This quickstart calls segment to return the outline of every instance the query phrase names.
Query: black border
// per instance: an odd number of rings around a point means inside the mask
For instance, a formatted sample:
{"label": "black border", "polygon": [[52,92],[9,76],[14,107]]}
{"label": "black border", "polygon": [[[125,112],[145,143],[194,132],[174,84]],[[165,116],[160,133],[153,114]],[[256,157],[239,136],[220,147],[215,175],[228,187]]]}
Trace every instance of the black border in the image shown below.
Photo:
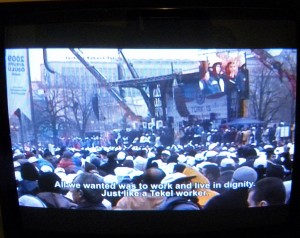
{"label": "black border", "polygon": [[[219,4],[215,1],[210,3],[200,4],[195,1],[188,3],[176,1],[57,1],[0,4],[1,66],[0,104],[3,115],[0,119],[1,130],[0,145],[0,162],[1,204],[5,237],[16,237],[27,235],[34,237],[80,237],[87,236],[92,237],[122,235],[156,235],[171,236],[179,234],[200,236],[228,234],[233,237],[242,235],[263,235],[267,237],[275,232],[275,237],[282,235],[292,236],[299,226],[299,169],[299,162],[296,157],[294,167],[291,206],[238,210],[189,212],[157,212],[109,211],[105,212],[41,209],[18,207],[14,181],[6,178],[13,178],[13,164],[8,160],[11,156],[9,130],[7,115],[4,51],[5,47],[88,47],[101,44],[101,47],[142,48],[146,46],[150,48],[178,47],[199,48],[213,47],[218,48],[271,48],[282,47],[298,48],[298,10],[294,1],[274,1],[272,5],[263,5],[254,1],[242,4],[234,2]],[[296,126],[296,144],[299,143],[299,134]],[[296,146],[295,157],[299,156]]]}

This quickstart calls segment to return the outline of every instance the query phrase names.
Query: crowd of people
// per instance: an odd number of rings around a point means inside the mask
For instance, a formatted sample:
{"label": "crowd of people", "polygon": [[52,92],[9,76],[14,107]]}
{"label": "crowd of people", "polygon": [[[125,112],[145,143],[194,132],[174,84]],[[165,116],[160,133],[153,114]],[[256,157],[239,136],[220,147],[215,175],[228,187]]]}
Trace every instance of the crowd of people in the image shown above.
{"label": "crowd of people", "polygon": [[205,140],[204,144],[196,142],[192,140],[188,143],[169,144],[159,143],[155,140],[151,143],[139,143],[133,140],[130,144],[119,143],[105,146],[99,144],[82,148],[65,145],[55,148],[23,150],[19,148],[13,148],[13,156],[17,189],[20,206],[51,207],[71,209],[126,210],[188,210],[223,209],[289,204],[292,182],[294,143],[286,141],[273,144],[268,141],[253,143],[249,140],[239,143],[235,140],[226,142],[219,140]]}

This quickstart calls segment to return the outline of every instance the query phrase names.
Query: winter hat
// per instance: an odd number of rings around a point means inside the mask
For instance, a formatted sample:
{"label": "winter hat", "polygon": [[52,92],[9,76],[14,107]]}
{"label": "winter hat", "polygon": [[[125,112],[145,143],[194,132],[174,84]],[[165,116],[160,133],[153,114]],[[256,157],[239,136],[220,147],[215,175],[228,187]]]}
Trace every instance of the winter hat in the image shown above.
{"label": "winter hat", "polygon": [[233,159],[229,158],[225,158],[221,160],[220,167],[224,168],[229,167],[234,167],[235,165],[235,161]]}
{"label": "winter hat", "polygon": [[284,147],[283,146],[281,147],[276,147],[274,151],[274,154],[277,155],[282,154],[284,151]]}
{"label": "winter hat", "polygon": [[64,168],[58,167],[59,168],[55,168],[54,173],[58,175],[63,181],[66,176],[67,176]]}
{"label": "winter hat", "polygon": [[107,184],[111,184],[116,183],[117,185],[118,181],[117,176],[110,174],[109,174],[104,177],[103,178],[104,183]]}
{"label": "winter hat", "polygon": [[215,158],[215,156],[219,153],[215,151],[207,151],[205,154],[206,159],[210,159]]}
{"label": "winter hat", "polygon": [[134,164],[133,160],[129,159],[127,159],[128,155],[123,163],[124,168],[125,167],[134,168]]}
{"label": "winter hat", "polygon": [[33,156],[29,158],[28,161],[29,163],[33,163],[38,161],[38,159],[34,156]]}
{"label": "winter hat", "polygon": [[170,151],[166,150],[163,150],[161,154],[164,154],[170,156],[171,155]]}
{"label": "winter hat", "polygon": [[204,161],[205,159],[203,152],[198,152],[200,153],[196,153],[195,156],[195,161],[200,162]]}
{"label": "winter hat", "polygon": [[178,162],[181,163],[185,163],[187,160],[186,156],[182,154],[180,154],[177,159]]}
{"label": "winter hat", "polygon": [[268,144],[264,145],[263,149],[265,150],[269,149],[273,149],[275,148],[271,145]]}
{"label": "winter hat", "polygon": [[184,174],[180,172],[174,172],[176,173],[168,174],[162,179],[161,184],[175,183],[179,183],[190,180],[191,179],[197,177],[195,176],[187,176]]}
{"label": "winter hat", "polygon": [[241,167],[240,167],[234,171],[232,178],[234,181],[241,182],[247,181],[251,182],[255,182],[257,179],[257,172],[252,168],[248,166],[243,166]]}
{"label": "winter hat", "polygon": [[208,150],[213,150],[217,148],[218,144],[217,142],[215,143],[213,143],[208,146]]}
{"label": "winter hat", "polygon": [[147,159],[146,159],[141,156],[138,156],[133,160],[134,164],[134,168],[141,171],[144,171],[146,167]]}
{"label": "winter hat", "polygon": [[267,166],[267,159],[260,157],[256,159],[255,160],[253,164],[253,167],[256,168],[258,168],[258,166],[263,166],[261,167],[266,168]]}
{"label": "winter hat", "polygon": [[196,168],[199,169],[204,169],[202,168],[206,165],[213,164],[217,165],[218,164],[214,163],[208,161],[204,161],[196,165]]}
{"label": "winter hat", "polygon": [[121,183],[125,181],[131,181],[130,172],[131,174],[134,170],[133,168],[125,167],[116,167],[114,170],[118,183]]}
{"label": "winter hat", "polygon": [[191,156],[187,156],[187,160],[186,163],[191,166],[194,166],[196,161],[195,162],[195,157]]}
{"label": "winter hat", "polygon": [[62,157],[65,158],[67,158],[71,159],[73,155],[73,152],[68,150],[67,150],[63,153]]}
{"label": "winter hat", "polygon": [[47,165],[43,165],[40,167],[40,171],[45,173],[46,172],[54,172],[51,166]]}
{"label": "winter hat", "polygon": [[118,152],[117,156],[117,160],[124,160],[126,157],[126,153],[123,151],[119,151],[121,152]]}

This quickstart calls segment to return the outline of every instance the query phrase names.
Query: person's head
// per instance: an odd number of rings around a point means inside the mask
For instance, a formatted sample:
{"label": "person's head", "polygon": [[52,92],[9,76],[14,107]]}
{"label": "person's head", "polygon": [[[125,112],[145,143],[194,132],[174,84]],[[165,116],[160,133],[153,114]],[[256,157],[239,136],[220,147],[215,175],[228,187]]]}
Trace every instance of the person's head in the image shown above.
{"label": "person's head", "polygon": [[163,162],[167,162],[169,158],[171,155],[170,151],[168,150],[163,150],[161,154],[161,159]]}
{"label": "person's head", "polygon": [[58,175],[53,172],[45,172],[40,175],[38,180],[38,184],[41,192],[50,192],[59,193],[61,190],[61,185],[60,187],[61,179]]}
{"label": "person's head", "polygon": [[180,190],[189,190],[192,189],[188,186],[182,186],[179,184],[190,184],[192,179],[196,177],[196,175],[187,176],[186,174],[180,172],[176,172],[174,173],[168,174],[162,179],[161,184],[171,184],[172,188],[171,190],[177,191]]}
{"label": "person's head", "polygon": [[14,152],[13,155],[13,160],[16,161],[20,159],[25,159],[25,154],[20,151],[22,150],[16,149],[12,152]]}
{"label": "person's head", "polygon": [[217,75],[221,73],[222,65],[222,63],[221,62],[218,62],[214,63],[212,67],[212,71],[214,75]]}
{"label": "person's head", "polygon": [[147,169],[146,169],[142,177],[142,183],[147,184],[149,188],[151,184],[160,184],[162,180],[166,175],[166,174],[162,169],[154,167],[152,167]]}
{"label": "person's head", "polygon": [[53,157],[53,155],[50,151],[49,149],[46,149],[43,154],[43,158],[47,160],[51,161]]}
{"label": "person's head", "polygon": [[99,157],[103,159],[107,159],[107,151],[103,149],[101,149],[98,154],[99,154]]}
{"label": "person's head", "polygon": [[232,182],[250,182],[255,183],[257,180],[257,173],[254,168],[247,166],[242,166],[238,168],[233,172],[232,178]]}
{"label": "person's head", "polygon": [[285,204],[286,192],[284,184],[282,179],[274,177],[267,177],[261,179],[255,183],[255,186],[251,187],[248,191],[248,198],[247,200],[249,207],[260,207],[264,206],[281,205]]}
{"label": "person's head", "polygon": [[20,171],[22,179],[33,181],[38,180],[39,176],[39,172],[38,171],[34,165],[35,164],[33,164],[29,162],[22,163]]}
{"label": "person's head", "polygon": [[107,154],[108,161],[113,162],[111,161],[116,161],[117,157],[118,151],[109,151]]}
{"label": "person's head", "polygon": [[204,79],[208,75],[209,78],[209,74],[208,63],[207,61],[200,61],[199,72],[200,70],[200,79]]}
{"label": "person's head", "polygon": [[220,171],[219,167],[215,164],[208,164],[203,166],[202,171],[203,175],[211,181],[216,181],[220,176]]}
{"label": "person's head", "polygon": [[230,61],[231,62],[228,62],[225,68],[225,70],[227,75],[235,74],[236,72],[236,66],[234,62]]}
{"label": "person's head", "polygon": [[278,164],[268,163],[266,170],[266,175],[264,176],[269,177],[277,177],[281,179],[285,178],[284,177],[284,168],[280,165]]}
{"label": "person's head", "polygon": [[96,204],[102,203],[103,199],[102,195],[103,191],[101,188],[101,184],[103,183],[103,179],[100,176],[93,173],[86,172],[82,172],[77,175],[74,179],[72,183],[79,187],[70,189],[70,190],[72,194],[73,201],[78,204],[80,204],[86,202]]}
{"label": "person's head", "polygon": [[69,158],[71,160],[74,154],[73,152],[69,150],[65,150],[62,155],[62,159],[63,158],[68,160]]}
{"label": "person's head", "polygon": [[220,165],[220,171],[222,172],[232,170],[232,171],[235,170],[236,166],[235,165],[235,161],[231,158],[225,158],[221,160]]}
{"label": "person's head", "polygon": [[186,165],[182,163],[177,163],[179,164],[175,164],[174,167],[173,172],[181,172],[182,173],[186,167]]}

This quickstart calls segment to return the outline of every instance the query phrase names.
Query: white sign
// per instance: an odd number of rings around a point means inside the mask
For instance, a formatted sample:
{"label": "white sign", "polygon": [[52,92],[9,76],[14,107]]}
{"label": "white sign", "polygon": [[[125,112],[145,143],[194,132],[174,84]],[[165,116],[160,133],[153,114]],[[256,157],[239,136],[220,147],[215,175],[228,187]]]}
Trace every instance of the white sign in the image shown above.
{"label": "white sign", "polygon": [[6,74],[8,103],[9,117],[11,117],[18,108],[24,114],[31,120],[31,109],[30,98],[29,75],[29,71],[27,53],[27,49],[7,49],[5,52]]}

